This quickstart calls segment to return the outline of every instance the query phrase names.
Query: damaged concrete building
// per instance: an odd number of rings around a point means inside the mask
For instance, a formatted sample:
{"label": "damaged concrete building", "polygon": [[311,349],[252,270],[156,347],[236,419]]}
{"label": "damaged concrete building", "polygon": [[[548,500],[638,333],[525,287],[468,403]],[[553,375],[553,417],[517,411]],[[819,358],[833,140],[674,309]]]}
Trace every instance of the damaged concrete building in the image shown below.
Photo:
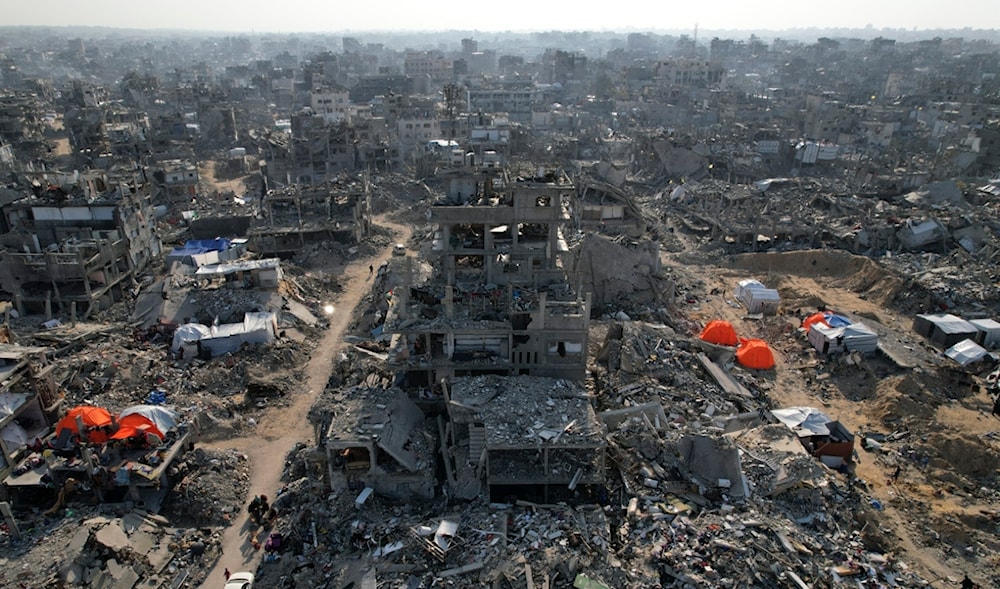
{"label": "damaged concrete building", "polygon": [[36,173],[30,177],[34,192],[2,207],[4,234],[0,239],[4,248],[0,255],[0,284],[12,297],[19,314],[26,311],[51,313],[53,303],[62,312],[74,313],[84,319],[97,310],[106,308],[121,298],[124,288],[131,288],[133,279],[160,253],[160,241],[156,232],[150,188],[134,176],[113,176],[100,172],[74,174]]}
{"label": "damaged concrete building", "polygon": [[571,220],[573,186],[564,175],[550,173],[532,178],[520,178],[501,188],[489,181],[475,184],[463,199],[465,206],[432,206],[429,218],[439,227],[429,254],[436,267],[436,274],[427,284],[412,284],[410,279],[392,292],[384,332],[393,334],[388,365],[406,386],[416,388],[433,387],[444,378],[487,374],[547,376],[582,381],[585,375],[591,297],[576,287],[565,260],[568,249],[562,233]]}
{"label": "damaged concrete building", "polygon": [[450,420],[445,430],[445,462],[449,485],[457,497],[473,499],[485,490],[492,501],[504,501],[512,495],[545,503],[584,497],[584,491],[604,484],[606,438],[607,430],[594,411],[590,394],[581,386],[568,380],[529,376],[506,377],[488,375],[452,379],[445,390],[447,410]]}
{"label": "damaged concrete building", "polygon": [[26,450],[26,444],[37,437],[45,437],[61,405],[61,397],[58,392],[53,373],[54,365],[48,362],[46,355],[48,348],[23,346],[2,343],[0,347],[0,423],[0,481],[6,479],[16,463],[22,459]]}
{"label": "damaged concrete building", "polygon": [[342,243],[358,243],[371,232],[371,184],[367,176],[348,183],[333,181],[314,186],[295,185],[279,190],[268,191],[262,200],[261,207],[263,219],[249,228],[250,249],[262,255],[279,257],[294,255],[307,243],[323,240],[330,240]]}
{"label": "damaged concrete building", "polygon": [[388,497],[432,499],[436,486],[433,467],[436,436],[424,428],[424,414],[406,394],[396,389],[352,389],[342,395],[364,397],[364,403],[343,403],[343,410],[330,420],[325,432],[325,443],[331,487],[335,490],[347,490],[360,493],[358,500],[359,507],[372,492]]}

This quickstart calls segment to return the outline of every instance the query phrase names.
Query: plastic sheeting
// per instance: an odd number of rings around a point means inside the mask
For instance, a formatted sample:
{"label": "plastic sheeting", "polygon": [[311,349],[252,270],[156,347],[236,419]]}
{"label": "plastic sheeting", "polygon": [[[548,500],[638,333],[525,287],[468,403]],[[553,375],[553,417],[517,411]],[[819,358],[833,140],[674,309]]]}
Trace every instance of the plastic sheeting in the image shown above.
{"label": "plastic sheeting", "polygon": [[834,420],[818,409],[811,407],[790,407],[788,408],[771,410],[771,414],[782,423],[794,431],[801,437],[808,435],[830,435],[830,431],[827,425]]}
{"label": "plastic sheeting", "polygon": [[245,344],[266,344],[275,340],[277,323],[276,314],[269,312],[245,313],[243,322],[209,327],[201,324],[184,324],[175,331],[172,348],[175,353],[183,347],[185,355],[197,353],[199,343],[202,350],[207,350],[213,357],[236,352]]}
{"label": "plastic sheeting", "polygon": [[141,426],[146,425],[150,427],[149,432],[154,434],[163,439],[167,432],[175,428],[177,424],[177,416],[175,412],[163,406],[149,405],[136,405],[123,410],[119,416],[119,429],[111,438],[116,439],[124,439],[135,435],[141,431]]}

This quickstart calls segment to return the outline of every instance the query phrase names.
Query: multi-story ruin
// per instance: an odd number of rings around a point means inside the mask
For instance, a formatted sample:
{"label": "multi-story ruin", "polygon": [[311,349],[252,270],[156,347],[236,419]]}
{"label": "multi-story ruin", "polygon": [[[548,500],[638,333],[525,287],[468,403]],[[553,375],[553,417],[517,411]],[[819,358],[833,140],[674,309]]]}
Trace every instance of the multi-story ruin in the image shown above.
{"label": "multi-story ruin", "polygon": [[464,184],[456,178],[460,203],[431,207],[430,218],[438,227],[430,254],[437,270],[434,278],[422,285],[404,277],[404,285],[392,291],[385,331],[393,334],[388,365],[411,387],[431,386],[445,378],[486,374],[547,376],[581,381],[584,377],[590,313],[590,294],[581,293],[563,260],[569,249],[563,235],[572,218],[573,185],[564,174],[551,172],[512,181],[471,171]]}
{"label": "multi-story ruin", "polygon": [[1,207],[4,232],[0,239],[0,284],[12,297],[19,314],[27,311],[52,313],[54,304],[61,313],[74,313],[83,319],[121,299],[124,290],[132,288],[134,279],[160,252],[160,241],[156,231],[150,189],[135,177],[112,177],[104,173],[35,173],[30,175],[34,192]]}

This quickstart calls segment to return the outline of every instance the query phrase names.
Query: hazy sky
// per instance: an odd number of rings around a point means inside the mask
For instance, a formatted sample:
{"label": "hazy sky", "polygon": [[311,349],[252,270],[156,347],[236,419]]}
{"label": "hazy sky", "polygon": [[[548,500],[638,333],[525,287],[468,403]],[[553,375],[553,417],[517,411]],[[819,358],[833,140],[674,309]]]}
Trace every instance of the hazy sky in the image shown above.
{"label": "hazy sky", "polygon": [[1000,29],[1000,13],[994,0],[756,0],[611,0],[604,2],[534,2],[526,0],[499,0],[495,2],[421,2],[417,0],[380,0],[371,2],[342,0],[175,0],[164,1],[120,0],[51,0],[39,3],[17,0],[3,0],[0,19],[2,25],[73,25],[250,32],[318,32],[451,29],[489,31],[566,30],[612,30],[616,31],[693,30],[696,22],[701,30],[774,30],[809,27],[850,28],[866,27],[904,29],[953,28]]}

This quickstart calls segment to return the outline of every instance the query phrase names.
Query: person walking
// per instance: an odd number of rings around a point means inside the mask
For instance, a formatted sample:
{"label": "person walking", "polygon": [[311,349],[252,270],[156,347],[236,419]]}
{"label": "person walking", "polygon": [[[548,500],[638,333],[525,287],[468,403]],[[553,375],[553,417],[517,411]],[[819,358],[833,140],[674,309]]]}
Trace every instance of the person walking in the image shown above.
{"label": "person walking", "polygon": [[369,276],[370,278],[373,274],[374,269],[373,265],[370,264],[369,267]]}
{"label": "person walking", "polygon": [[230,578],[231,574],[228,568],[225,568],[224,573],[225,580],[228,581]]}

